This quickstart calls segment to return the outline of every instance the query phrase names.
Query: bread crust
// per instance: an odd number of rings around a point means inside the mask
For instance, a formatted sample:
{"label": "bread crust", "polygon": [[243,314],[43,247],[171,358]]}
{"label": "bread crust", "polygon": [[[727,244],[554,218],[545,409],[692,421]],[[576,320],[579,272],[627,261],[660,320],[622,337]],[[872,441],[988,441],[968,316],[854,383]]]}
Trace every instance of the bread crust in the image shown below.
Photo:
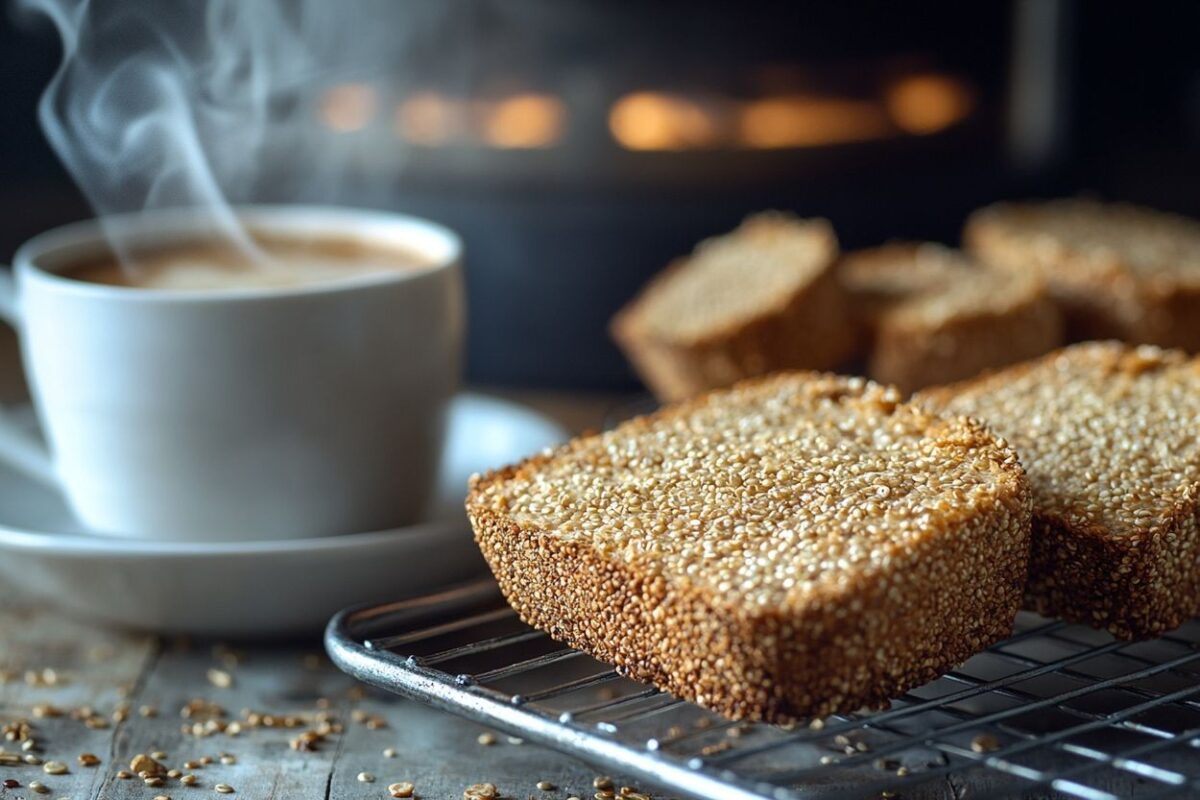
{"label": "bread crust", "polygon": [[[898,550],[887,565],[856,572],[845,581],[794,603],[763,607],[734,601],[685,575],[666,573],[652,556],[625,560],[604,555],[584,541],[555,536],[553,532],[522,524],[484,501],[488,489],[524,474],[534,474],[572,447],[585,445],[588,438],[474,479],[466,507],[477,542],[505,597],[525,622],[618,668],[622,673],[729,716],[782,723],[804,718],[885,705],[888,699],[928,681],[1010,633],[1027,575],[1030,490],[1010,450],[979,424],[959,418],[950,435],[964,438],[963,446],[993,448],[1009,460],[993,503],[972,514],[947,503],[913,547]],[[684,414],[690,403],[659,413]],[[651,426],[658,414],[631,423]]]}
{"label": "bread crust", "polygon": [[[1134,531],[1115,531],[1102,524],[1082,524],[1075,520],[1086,517],[1101,501],[1095,497],[1065,498],[1067,513],[1055,512],[1036,499],[1043,479],[1038,470],[1029,471],[1035,495],[1032,523],[1032,543],[1025,605],[1039,613],[1106,630],[1122,640],[1148,639],[1173,629],[1200,613],[1200,475],[1181,477],[1177,499]],[[1121,358],[1136,359],[1140,349],[1109,342],[1083,344],[1057,351],[1041,358],[958,383],[917,393],[914,401],[942,414],[963,409],[951,401],[965,393],[987,394],[999,386],[1028,375],[1068,353],[1086,350],[1111,352],[1113,369],[1121,369]],[[1014,438],[1024,416],[1012,419],[984,419],[996,430]],[[1165,351],[1182,365],[1182,353]],[[1029,416],[1042,411],[1032,405],[1025,411]],[[1120,485],[1110,487],[1119,496],[1125,492]]]}
{"label": "bread crust", "polygon": [[[1067,341],[1115,339],[1131,343],[1180,348],[1192,353],[1200,352],[1200,281],[1166,263],[1153,274],[1143,273],[1116,251],[1104,251],[1106,258],[1073,246],[1036,227],[1038,215],[1052,215],[1062,210],[1074,213],[1089,209],[1100,219],[1103,214],[1143,218],[1191,228],[1192,224],[1182,218],[1122,204],[1109,206],[1083,200],[1062,200],[1041,204],[998,204],[979,210],[970,216],[963,231],[964,248],[986,263],[1016,272],[1036,271],[1046,281],[1052,297],[1061,308],[1067,324]],[[1195,225],[1193,236],[1200,236],[1200,225]]]}
{"label": "bread crust", "polygon": [[781,296],[764,305],[753,318],[737,324],[717,322],[702,336],[676,341],[655,332],[643,309],[645,297],[672,281],[679,280],[688,268],[688,258],[678,259],[656,277],[635,298],[613,317],[609,332],[642,379],[660,401],[674,402],[748,378],[783,369],[832,369],[855,355],[860,335],[848,308],[843,290],[835,275],[837,244],[831,228],[827,232],[828,262],[809,283],[787,296]]}

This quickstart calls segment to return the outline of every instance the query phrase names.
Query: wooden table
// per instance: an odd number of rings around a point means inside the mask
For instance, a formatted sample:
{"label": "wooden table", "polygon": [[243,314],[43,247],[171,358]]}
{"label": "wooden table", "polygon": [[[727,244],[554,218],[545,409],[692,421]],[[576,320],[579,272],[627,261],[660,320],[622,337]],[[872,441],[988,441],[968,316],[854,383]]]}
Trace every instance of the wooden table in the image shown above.
{"label": "wooden table", "polygon": [[[430,709],[364,688],[334,668],[321,651],[318,637],[296,642],[229,647],[214,642],[167,639],[102,629],[24,603],[21,597],[0,591],[0,725],[28,719],[35,749],[23,752],[19,742],[0,741],[8,752],[66,764],[68,774],[45,774],[44,765],[0,764],[0,780],[16,779],[22,787],[0,790],[0,798],[39,797],[28,788],[35,779],[49,787],[47,798],[215,798],[218,783],[233,787],[232,798],[294,800],[308,798],[388,798],[388,784],[411,780],[420,798],[461,798],[465,786],[483,781],[496,784],[506,798],[589,796],[594,770],[537,746],[513,743],[501,735],[491,747],[478,743],[484,729]],[[199,779],[192,788],[170,778],[162,788],[147,787],[142,779],[118,777],[136,754],[164,751],[163,764],[178,768],[207,756],[213,763],[185,770]],[[305,752],[288,744],[318,724],[320,713],[344,727]],[[197,703],[190,719],[180,715],[196,699],[220,706],[225,713],[213,720],[226,731],[195,736],[193,725],[204,733],[208,707]],[[88,752],[100,758],[98,766],[84,767],[77,758]],[[535,788],[544,779],[562,788],[548,792]],[[299,727],[266,727],[267,714],[280,726],[286,720]],[[372,784],[358,779],[365,771],[376,778]],[[221,754],[232,754],[235,763],[221,763]],[[259,714],[258,727],[245,722]]]}

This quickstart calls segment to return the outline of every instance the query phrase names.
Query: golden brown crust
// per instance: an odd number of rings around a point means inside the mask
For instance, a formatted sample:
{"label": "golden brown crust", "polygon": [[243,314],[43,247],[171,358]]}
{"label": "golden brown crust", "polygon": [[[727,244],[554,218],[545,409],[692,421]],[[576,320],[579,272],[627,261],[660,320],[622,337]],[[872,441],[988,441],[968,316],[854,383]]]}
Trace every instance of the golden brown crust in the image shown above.
{"label": "golden brown crust", "polygon": [[[1009,634],[1026,579],[1030,494],[1013,452],[979,425],[964,419],[944,421],[932,417],[929,436],[957,453],[987,453],[998,480],[983,502],[954,504],[950,495],[904,546],[889,547],[885,558],[781,602],[748,602],[685,571],[672,572],[654,554],[628,558],[598,547],[588,536],[565,536],[528,521],[519,523],[505,498],[507,487],[548,473],[558,460],[600,442],[595,436],[474,479],[466,506],[478,543],[506,598],[526,622],[619,668],[623,673],[733,717],[779,722],[884,704],[888,699],[925,682]],[[676,422],[721,393],[711,394],[625,425],[629,432],[677,428]],[[742,383],[733,390],[806,378],[783,376]],[[909,413],[902,403],[896,413]]]}
{"label": "golden brown crust", "polygon": [[[1110,343],[1081,344],[971,380],[919,393],[913,401],[944,413],[966,413],[979,417],[1018,447],[1034,493],[1033,535],[1026,603],[1037,612],[1104,629],[1123,639],[1145,639],[1175,628],[1200,612],[1200,466],[1193,453],[1184,452],[1188,439],[1169,445],[1177,437],[1190,437],[1200,406],[1186,407],[1187,398],[1200,395],[1200,362],[1179,352]],[[1160,395],[1178,418],[1160,418],[1140,400],[1131,401],[1137,408],[1123,407],[1137,381],[1149,382],[1142,391]],[[1076,413],[1065,416],[1044,397],[1030,392],[1023,400],[1013,387],[1038,385],[1057,398],[1081,397]],[[1157,448],[1152,463],[1143,454]],[[1180,398],[1168,395],[1174,386]]]}
{"label": "golden brown crust", "polygon": [[1019,273],[1034,272],[1043,278],[1066,317],[1068,340],[1115,339],[1200,352],[1200,227],[1200,223],[1177,216],[1122,204],[1105,204],[1084,200],[1060,200],[1042,203],[998,204],[979,210],[968,219],[963,234],[964,246],[983,262]]}
{"label": "golden brown crust", "polygon": [[[810,279],[787,294],[770,297],[749,317],[710,319],[711,324],[701,335],[667,336],[647,308],[647,298],[664,291],[671,283],[687,279],[691,259],[679,259],[656,277],[613,318],[609,331],[647,385],[661,401],[676,401],[750,377],[784,369],[831,369],[853,356],[859,336],[834,271],[838,247],[828,223],[794,221],[794,225],[820,226],[826,254]],[[761,224],[763,214],[750,219],[738,230],[723,239],[735,243],[748,225]],[[689,310],[698,316],[703,311]],[[703,253],[704,243],[696,250]]]}
{"label": "golden brown crust", "polygon": [[1040,355],[1062,344],[1062,321],[1058,310],[1041,281],[1020,278],[981,265],[948,248],[930,244],[894,243],[847,255],[839,266],[840,276],[872,340],[866,369],[872,379],[900,387],[905,392],[974,376],[987,369],[1003,366]]}

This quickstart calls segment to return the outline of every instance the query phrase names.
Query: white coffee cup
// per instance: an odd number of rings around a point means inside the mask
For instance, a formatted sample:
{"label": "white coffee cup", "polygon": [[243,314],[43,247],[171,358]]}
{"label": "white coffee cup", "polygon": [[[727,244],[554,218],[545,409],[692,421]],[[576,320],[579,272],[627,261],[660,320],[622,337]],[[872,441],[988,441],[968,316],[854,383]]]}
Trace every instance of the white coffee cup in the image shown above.
{"label": "white coffee cup", "polygon": [[[104,285],[63,277],[61,273],[107,251],[99,222],[72,224],[37,236],[17,250],[12,279],[0,269],[0,314],[19,330],[26,372],[49,449],[0,417],[0,458],[60,486],[81,520],[96,532],[128,537],[199,540],[300,538],[380,529],[417,521],[433,489],[449,401],[457,386],[464,321],[460,239],[450,231],[428,221],[386,212],[299,206],[238,209],[246,225],[270,235],[329,236],[413,251],[426,265],[279,288],[168,290]],[[205,219],[181,209],[112,218],[138,247],[154,248],[212,233]]]}

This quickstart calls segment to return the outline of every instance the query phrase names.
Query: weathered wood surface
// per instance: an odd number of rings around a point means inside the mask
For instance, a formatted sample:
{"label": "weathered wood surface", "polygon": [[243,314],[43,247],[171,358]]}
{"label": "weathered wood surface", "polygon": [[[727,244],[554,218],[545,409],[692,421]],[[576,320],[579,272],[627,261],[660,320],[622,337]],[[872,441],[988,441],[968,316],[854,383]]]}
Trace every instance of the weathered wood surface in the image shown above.
{"label": "weathered wood surface", "polygon": [[[16,779],[22,787],[0,790],[0,798],[83,798],[225,797],[260,800],[319,798],[387,798],[389,782],[412,781],[420,798],[461,798],[464,787],[482,781],[495,783],[507,798],[589,796],[594,769],[534,745],[512,745],[501,735],[492,747],[476,741],[484,729],[457,718],[363,688],[334,668],[320,652],[318,640],[226,651],[209,642],[163,641],[153,637],[109,631],[29,606],[0,586],[0,724],[29,718],[39,759],[64,762],[71,771],[64,775],[46,775],[42,766],[0,764],[0,780]],[[242,719],[244,709],[279,717],[327,712],[344,725],[343,733],[329,736],[313,753],[293,750],[288,742],[306,728],[244,727],[236,737],[221,733],[202,737],[181,733],[181,709],[195,697],[222,705],[229,721]],[[117,778],[135,754],[166,751],[165,765],[182,768],[183,762],[212,756],[214,763],[191,771],[200,781],[190,788],[171,778],[162,788],[147,787],[142,780]],[[70,715],[90,707],[108,726],[95,729]],[[210,683],[208,670],[221,669],[233,678],[226,689]],[[57,683],[27,682],[26,671],[41,672],[51,668]],[[65,713],[58,717],[35,717],[35,709],[47,703]],[[82,753],[96,754],[102,761],[97,767],[82,767],[76,759]],[[559,789],[544,793],[535,787],[539,780],[551,780]],[[18,742],[0,740],[7,752],[25,754]],[[213,789],[220,782],[234,787],[234,795],[217,795]],[[129,710],[125,721],[113,721],[112,714],[125,703]],[[51,791],[43,796],[28,789],[35,779]],[[372,728],[359,717],[383,719],[385,727]],[[375,783],[359,782],[359,772],[374,774]],[[221,753],[233,754],[237,763],[220,764]],[[151,718],[138,712],[145,705],[158,712]],[[384,757],[387,747],[397,750],[394,758]]]}

